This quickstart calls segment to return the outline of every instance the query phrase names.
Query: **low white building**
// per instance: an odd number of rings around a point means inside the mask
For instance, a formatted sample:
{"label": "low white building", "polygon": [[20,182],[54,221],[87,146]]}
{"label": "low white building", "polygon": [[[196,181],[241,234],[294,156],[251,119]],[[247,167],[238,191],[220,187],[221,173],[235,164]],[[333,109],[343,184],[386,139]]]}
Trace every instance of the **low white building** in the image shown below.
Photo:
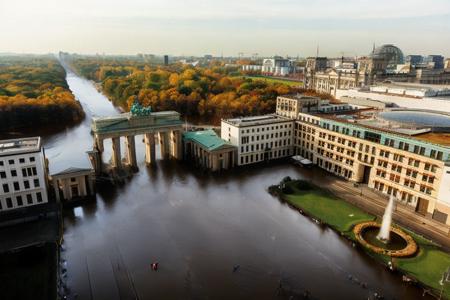
{"label": "low white building", "polygon": [[0,141],[0,212],[7,211],[47,203],[48,199],[44,156],[41,147],[41,141],[39,137],[4,140]]}
{"label": "low white building", "polygon": [[263,60],[262,71],[263,74],[277,76],[285,76],[290,74],[294,72],[295,70],[295,66],[293,61],[288,59],[286,59],[279,57],[274,57],[276,58],[269,59],[265,59]]}
{"label": "low white building", "polygon": [[242,71],[255,72],[261,72],[262,70],[262,65],[242,65]]}
{"label": "low white building", "polygon": [[294,120],[273,114],[260,116],[237,118],[222,120],[221,125],[221,138],[229,142],[237,147],[237,165],[244,165],[286,157],[293,155],[293,134]]}

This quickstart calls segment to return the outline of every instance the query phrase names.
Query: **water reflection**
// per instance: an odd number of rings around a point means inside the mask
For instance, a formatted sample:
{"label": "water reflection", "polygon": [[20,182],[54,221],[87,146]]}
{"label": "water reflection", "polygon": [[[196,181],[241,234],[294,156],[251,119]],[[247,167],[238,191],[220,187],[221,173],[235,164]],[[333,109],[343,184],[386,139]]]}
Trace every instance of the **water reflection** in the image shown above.
{"label": "water reflection", "polygon": [[[120,186],[99,185],[96,201],[65,212],[64,225],[65,252],[62,257],[67,260],[68,275],[67,282],[72,291],[78,295],[78,299],[126,299],[130,298],[149,299],[292,299],[296,299],[308,292],[312,299],[369,299],[376,291],[391,299],[422,299],[419,290],[403,284],[399,276],[391,274],[364,254],[360,253],[334,232],[318,225],[268,194],[265,188],[287,176],[298,178],[309,178],[319,175],[313,170],[299,169],[287,163],[264,165],[209,176],[185,163],[159,160],[156,166],[148,167],[144,164],[142,137],[136,137],[139,172]],[[95,114],[117,113],[107,100],[96,91],[90,83],[69,73],[68,82],[77,97],[89,111],[89,116],[79,127],[44,139],[54,169],[72,164],[78,167],[84,160],[84,152],[92,147],[92,139],[89,133],[90,117]],[[156,261],[161,264],[158,272],[151,271],[150,263]],[[240,269],[232,272],[237,264]]]}

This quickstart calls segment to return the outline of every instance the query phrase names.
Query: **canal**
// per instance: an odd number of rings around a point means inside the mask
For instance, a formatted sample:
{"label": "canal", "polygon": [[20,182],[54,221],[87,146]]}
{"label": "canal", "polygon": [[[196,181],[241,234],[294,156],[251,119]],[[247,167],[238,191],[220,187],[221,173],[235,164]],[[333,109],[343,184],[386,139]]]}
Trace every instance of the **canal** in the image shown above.
{"label": "canal", "polygon": [[[335,232],[321,227],[268,194],[266,188],[287,176],[298,178],[314,176],[286,162],[236,170],[226,174],[214,175],[203,174],[181,163],[159,160],[155,167],[145,167],[142,142],[136,138],[139,172],[120,186],[100,185],[96,201],[64,212],[64,242],[61,257],[66,261],[67,273],[64,278],[69,288],[69,299],[211,299],[295,299],[307,291],[313,299],[371,299],[376,292],[388,299],[422,299],[420,289],[402,283],[400,276],[392,274],[365,255],[356,250]],[[76,127],[61,133],[44,136],[44,145],[54,173],[70,166],[79,167],[89,166],[85,152],[92,147],[90,124],[92,117],[119,113],[106,98],[98,92],[90,82],[68,71],[67,80],[71,90],[82,104],[86,112],[86,120]],[[151,262],[159,262],[160,269],[156,272],[150,269]]]}

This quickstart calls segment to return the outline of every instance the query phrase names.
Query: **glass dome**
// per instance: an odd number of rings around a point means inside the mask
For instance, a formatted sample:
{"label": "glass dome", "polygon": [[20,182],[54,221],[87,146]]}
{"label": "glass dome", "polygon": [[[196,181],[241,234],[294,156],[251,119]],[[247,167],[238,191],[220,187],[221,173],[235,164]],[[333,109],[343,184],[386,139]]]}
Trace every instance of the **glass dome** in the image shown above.
{"label": "glass dome", "polygon": [[403,64],[404,62],[404,56],[402,51],[397,47],[391,44],[387,44],[379,47],[373,50],[372,57],[383,58],[387,61],[387,68],[390,69],[395,69],[397,64]]}

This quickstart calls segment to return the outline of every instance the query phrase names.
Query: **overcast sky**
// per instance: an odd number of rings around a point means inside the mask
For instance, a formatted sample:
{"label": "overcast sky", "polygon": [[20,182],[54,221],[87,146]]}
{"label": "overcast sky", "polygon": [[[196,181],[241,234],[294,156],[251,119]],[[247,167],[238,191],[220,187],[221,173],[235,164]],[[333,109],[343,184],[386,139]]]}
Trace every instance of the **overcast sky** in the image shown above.
{"label": "overcast sky", "polygon": [[260,56],[279,55],[304,56],[315,55],[318,44],[321,55],[339,56],[343,53],[348,56],[369,54],[373,44],[393,43],[402,49],[405,54],[442,54],[450,57],[450,0],[269,0],[64,0],[0,0],[0,52],[44,53],[62,51],[85,53],[129,54],[146,53],[180,55],[224,54],[237,56],[240,51],[248,55],[258,52]]}

